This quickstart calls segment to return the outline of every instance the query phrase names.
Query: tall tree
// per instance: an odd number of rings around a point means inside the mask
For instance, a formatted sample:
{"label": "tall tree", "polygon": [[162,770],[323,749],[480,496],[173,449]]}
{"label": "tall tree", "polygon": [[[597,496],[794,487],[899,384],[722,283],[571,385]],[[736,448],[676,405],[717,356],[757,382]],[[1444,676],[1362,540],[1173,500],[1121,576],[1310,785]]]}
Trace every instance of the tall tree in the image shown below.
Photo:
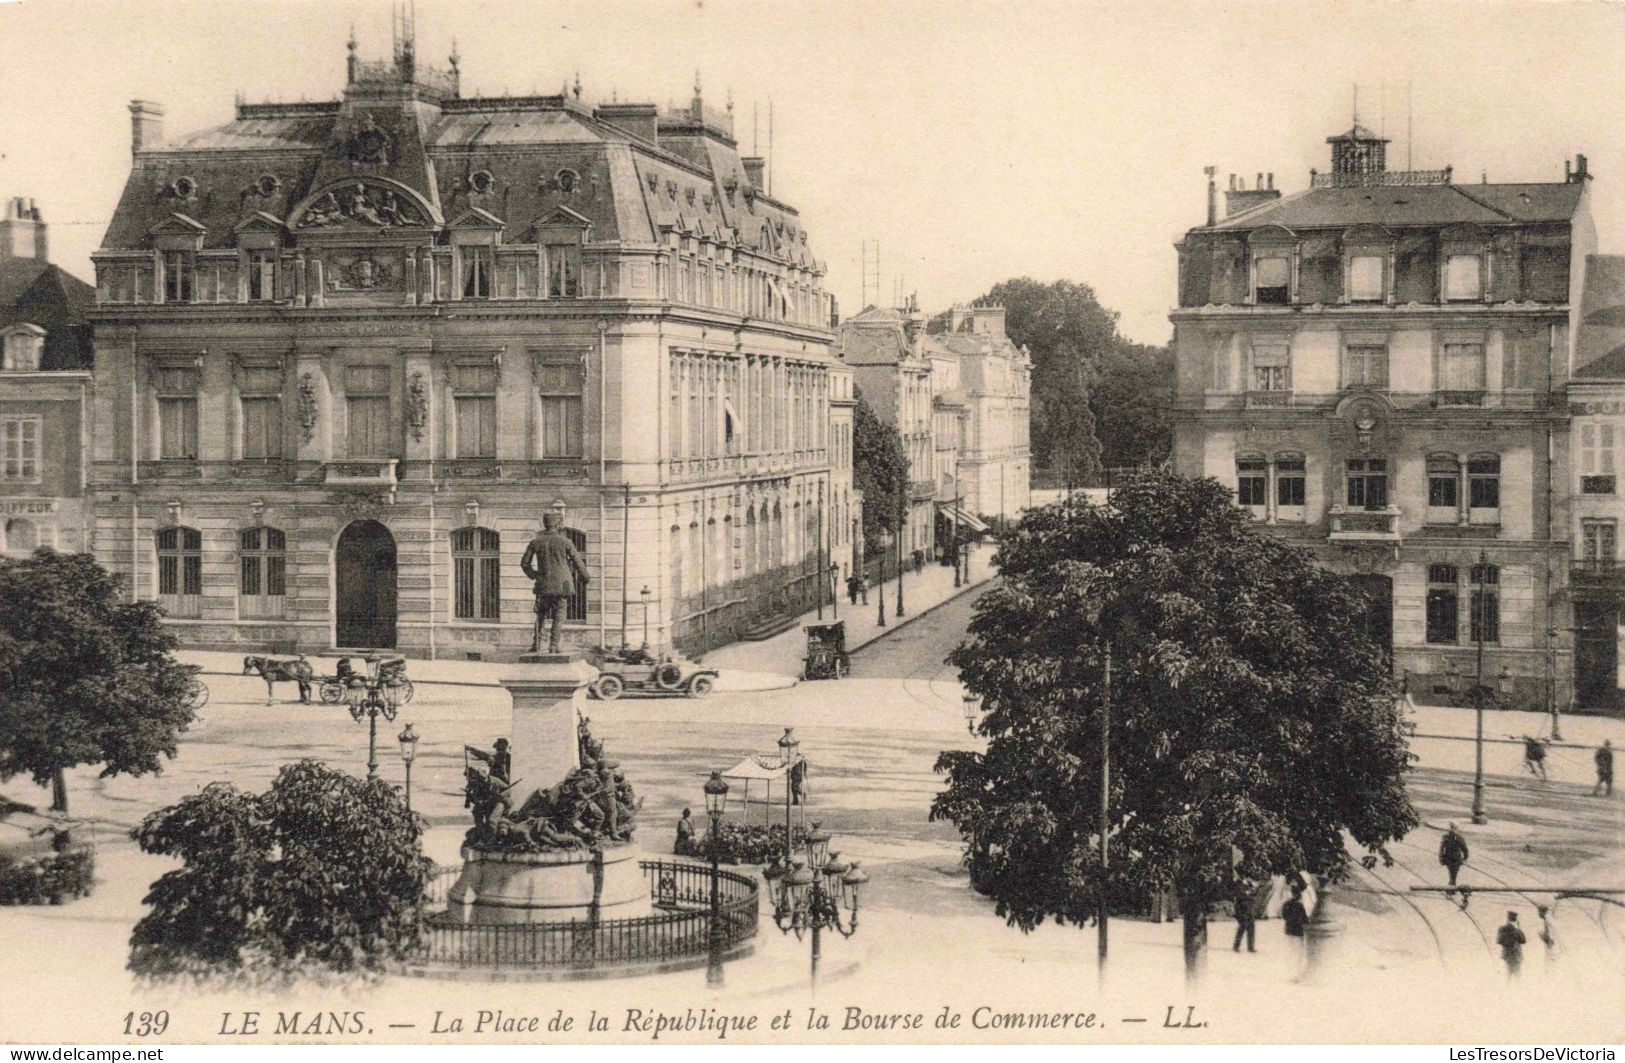
{"label": "tall tree", "polygon": [[908,462],[900,435],[895,427],[881,420],[864,398],[860,389],[854,389],[853,474],[855,488],[863,494],[863,534],[869,554],[875,553],[881,530],[898,535],[900,515],[897,501],[908,487]]}
{"label": "tall tree", "polygon": [[394,787],[379,779],[361,779],[308,760],[284,766],[267,792],[249,795],[220,782],[146,817],[131,834],[145,852],[178,857],[183,865],[155,880],[145,900],[152,909],[134,926],[129,969],[151,979],[202,978],[252,983],[377,970],[406,955],[419,938],[431,863],[421,852],[421,823]]}
{"label": "tall tree", "polygon": [[1102,451],[1102,463],[1109,468],[1155,466],[1168,458],[1172,445],[1171,405],[1173,400],[1174,361],[1171,348],[1135,344],[1121,339],[1108,351],[1092,381],[1089,398]]}
{"label": "tall tree", "polygon": [[194,672],[171,656],[177,640],[161,626],[159,609],[150,602],[121,602],[117,581],[88,554],[65,555],[44,548],[26,559],[0,559],[0,780],[26,772],[40,785],[53,784],[53,807],[67,812],[64,770],[82,764],[102,764],[102,777],[124,774],[140,775],[161,770],[161,757],[174,758],[179,738],[195,716],[188,695]]}
{"label": "tall tree", "polygon": [[[1188,971],[1200,970],[1209,904],[1229,884],[1234,851],[1241,854],[1239,873],[1250,878],[1299,870],[1336,879],[1346,870],[1345,830],[1375,858],[1418,823],[1403,786],[1406,752],[1385,659],[1361,626],[1365,601],[1347,579],[1316,567],[1306,552],[1253,529],[1221,483],[1146,473],[1117,488],[1108,508],[1075,497],[1028,513],[1002,540],[996,561],[1003,580],[978,601],[968,638],[951,657],[968,689],[984,697],[986,752],[944,752],[936,764],[948,779],[930,814],[958,825],[973,881],[996,900],[999,914],[1026,931],[1047,918],[1081,923],[1102,895],[1140,897],[1170,885],[1178,891],[1185,921]],[[1107,647],[1111,645],[1109,871],[1100,861],[1098,804],[1079,795],[1097,793],[1102,764],[1100,733]]]}

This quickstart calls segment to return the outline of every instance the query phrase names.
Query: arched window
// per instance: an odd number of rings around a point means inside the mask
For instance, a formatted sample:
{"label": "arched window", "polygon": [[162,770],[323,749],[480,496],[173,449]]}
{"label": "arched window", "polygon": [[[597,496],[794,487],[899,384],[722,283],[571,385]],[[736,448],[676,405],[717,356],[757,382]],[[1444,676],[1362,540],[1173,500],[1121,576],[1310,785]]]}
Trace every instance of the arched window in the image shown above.
{"label": "arched window", "polygon": [[453,583],[454,619],[493,622],[500,620],[500,535],[495,530],[479,527],[463,527],[453,531],[450,538],[453,567]]}
{"label": "arched window", "polygon": [[[570,622],[584,622],[587,618],[587,579],[579,575],[575,582],[575,592],[567,603],[565,619]],[[586,567],[586,549],[587,545],[586,534],[580,530],[566,527],[562,530],[572,544]]]}
{"label": "arched window", "polygon": [[1457,644],[1459,637],[1459,575],[1457,567],[1451,564],[1432,564],[1427,567],[1426,629],[1427,643],[1450,645]]}
{"label": "arched window", "polygon": [[201,534],[197,529],[186,527],[169,527],[157,531],[155,536],[158,564],[158,602],[169,616],[181,618],[198,618],[201,614]]}
{"label": "arched window", "polygon": [[263,526],[244,529],[239,533],[239,554],[240,584],[239,613],[242,618],[279,618],[285,616],[286,586],[286,548],[284,531],[273,527]]}
{"label": "arched window", "polygon": [[1474,564],[1471,569],[1471,612],[1470,637],[1473,642],[1499,642],[1499,567],[1491,564]]}

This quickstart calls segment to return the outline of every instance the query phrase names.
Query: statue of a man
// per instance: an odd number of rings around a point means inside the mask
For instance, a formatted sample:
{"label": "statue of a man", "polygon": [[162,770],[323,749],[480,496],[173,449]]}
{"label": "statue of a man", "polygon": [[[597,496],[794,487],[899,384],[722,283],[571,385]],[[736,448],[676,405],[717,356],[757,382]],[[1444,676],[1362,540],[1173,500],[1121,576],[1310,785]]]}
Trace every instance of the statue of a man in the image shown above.
{"label": "statue of a man", "polygon": [[522,572],[533,581],[536,616],[531,653],[540,652],[543,626],[548,620],[552,620],[548,643],[548,653],[559,653],[559,631],[567,601],[576,593],[578,583],[585,584],[589,578],[585,566],[571,541],[562,530],[562,517],[555,513],[544,514],[542,529],[529,543],[521,561]]}

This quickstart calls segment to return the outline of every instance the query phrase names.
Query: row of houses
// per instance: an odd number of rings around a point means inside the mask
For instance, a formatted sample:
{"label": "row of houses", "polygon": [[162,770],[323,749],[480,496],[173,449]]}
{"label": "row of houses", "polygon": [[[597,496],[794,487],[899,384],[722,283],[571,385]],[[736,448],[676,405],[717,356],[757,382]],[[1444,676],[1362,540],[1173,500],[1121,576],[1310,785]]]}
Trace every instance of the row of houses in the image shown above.
{"label": "row of houses", "polygon": [[1262,526],[1313,551],[1324,564],[1357,577],[1371,596],[1367,624],[1420,697],[1460,699],[1483,654],[1485,679],[1510,703],[1526,707],[1613,708],[1617,694],[1625,568],[1618,565],[1618,529],[1625,505],[1616,476],[1617,447],[1625,443],[1625,259],[1597,254],[1584,155],[1565,165],[1561,181],[1459,184],[1451,171],[1388,170],[1385,139],[1356,123],[1330,140],[1331,168],[1291,195],[1275,189],[1274,175],[1230,179],[1223,206],[1210,169],[1207,220],[1179,240],[1174,464],[1178,472],[1221,479]]}

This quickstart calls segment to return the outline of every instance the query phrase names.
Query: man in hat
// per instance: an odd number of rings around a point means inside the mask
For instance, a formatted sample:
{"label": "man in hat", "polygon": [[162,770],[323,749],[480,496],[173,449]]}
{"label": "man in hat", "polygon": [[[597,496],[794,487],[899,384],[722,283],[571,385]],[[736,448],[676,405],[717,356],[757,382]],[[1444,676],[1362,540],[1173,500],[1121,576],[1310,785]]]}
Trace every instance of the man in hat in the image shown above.
{"label": "man in hat", "polygon": [[551,512],[544,515],[542,528],[528,545],[521,561],[522,572],[533,581],[536,617],[531,653],[540,653],[543,626],[551,619],[551,627],[548,642],[548,653],[559,653],[559,629],[567,602],[589,578],[585,566],[571,541],[562,528],[562,514]]}
{"label": "man in hat", "polygon": [[1596,751],[1594,757],[1596,769],[1597,781],[1592,791],[1593,795],[1600,793],[1611,796],[1613,783],[1613,753],[1610,740],[1604,739],[1603,743]]}
{"label": "man in hat", "polygon": [[1464,838],[1458,831],[1455,823],[1450,823],[1441,843],[1439,854],[1439,862],[1447,868],[1449,877],[1449,885],[1453,888],[1457,883],[1457,877],[1460,869],[1469,859],[1469,850]]}
{"label": "man in hat", "polygon": [[1502,957],[1506,965],[1509,979],[1519,975],[1522,961],[1522,950],[1527,938],[1517,922],[1517,912],[1508,910],[1507,921],[1497,931],[1497,943],[1501,949]]}

